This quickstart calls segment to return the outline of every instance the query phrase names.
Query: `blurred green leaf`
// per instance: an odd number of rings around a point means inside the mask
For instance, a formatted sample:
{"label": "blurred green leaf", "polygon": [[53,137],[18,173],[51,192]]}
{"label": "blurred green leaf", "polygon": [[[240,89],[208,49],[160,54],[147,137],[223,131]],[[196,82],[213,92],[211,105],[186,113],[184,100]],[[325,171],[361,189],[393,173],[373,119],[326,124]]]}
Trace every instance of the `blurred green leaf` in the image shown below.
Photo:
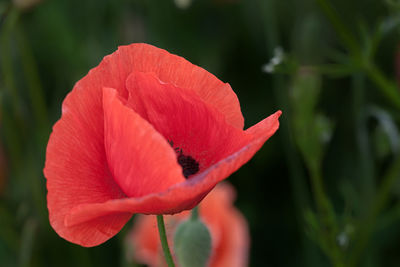
{"label": "blurred green leaf", "polygon": [[330,120],[326,116],[316,113],[316,109],[321,87],[321,79],[319,75],[309,70],[300,69],[292,83],[291,94],[294,130],[294,137],[299,148],[309,166],[320,166],[325,146],[329,141],[331,137],[333,128]]}

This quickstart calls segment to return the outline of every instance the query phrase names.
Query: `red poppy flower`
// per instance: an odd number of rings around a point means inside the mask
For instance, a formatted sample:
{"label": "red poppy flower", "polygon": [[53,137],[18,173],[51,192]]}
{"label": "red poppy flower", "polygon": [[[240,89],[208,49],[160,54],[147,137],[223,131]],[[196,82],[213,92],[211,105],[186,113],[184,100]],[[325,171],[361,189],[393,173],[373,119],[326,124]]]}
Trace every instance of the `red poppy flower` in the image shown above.
{"label": "red poppy flower", "polygon": [[155,214],[172,214],[192,208],[199,203],[216,184],[227,177],[250,159],[263,144],[279,127],[280,110],[247,130],[242,130],[244,122],[237,97],[228,84],[223,83],[207,71],[161,49],[145,44],[134,44],[121,47],[114,53],[105,57],[101,63],[77,83],[63,102],[61,119],[55,124],[48,144],[44,173],[47,180],[49,217],[51,225],[61,237],[83,246],[94,246],[106,241],[118,232],[134,213]]}
{"label": "red poppy flower", "polygon": [[[232,205],[235,197],[235,193],[233,187],[223,182],[207,195],[199,205],[199,218],[206,224],[210,231],[212,243],[212,249],[208,267],[243,267],[248,265],[249,236],[247,222],[240,212]],[[147,265],[151,267],[156,267],[167,266],[162,251],[157,229],[157,222],[155,216],[142,216],[135,218],[135,224],[131,232],[128,237],[128,243],[131,244],[133,256],[139,262]],[[178,224],[189,217],[189,212],[186,211],[172,216],[165,216],[165,222],[169,233],[168,242],[172,248],[173,232]]]}

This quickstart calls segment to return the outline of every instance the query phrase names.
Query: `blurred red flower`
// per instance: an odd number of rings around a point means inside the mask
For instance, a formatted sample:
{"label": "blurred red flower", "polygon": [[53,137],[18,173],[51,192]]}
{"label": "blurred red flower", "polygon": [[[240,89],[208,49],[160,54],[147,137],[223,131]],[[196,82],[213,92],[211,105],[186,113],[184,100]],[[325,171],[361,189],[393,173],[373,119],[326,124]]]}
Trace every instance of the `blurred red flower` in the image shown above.
{"label": "blurred red flower", "polygon": [[[211,256],[209,260],[209,267],[241,267],[248,266],[249,236],[247,222],[240,212],[232,205],[235,197],[235,193],[233,187],[226,183],[222,183],[209,193],[199,205],[199,211],[200,219],[206,224],[210,231],[212,239],[212,249]],[[135,224],[131,232],[128,237],[128,243],[131,245],[133,256],[138,262],[153,267],[167,266],[163,256],[160,241],[158,236],[156,216],[151,216],[139,215],[135,220]],[[178,223],[188,218],[190,213],[186,211],[172,216],[166,216],[165,221],[169,234],[173,233]],[[172,247],[173,235],[168,236],[169,243]]]}
{"label": "blurred red flower", "polygon": [[279,127],[279,111],[243,132],[244,122],[237,97],[230,87],[205,70],[192,64],[184,59],[147,44],[133,44],[121,47],[114,53],[105,57],[101,63],[78,82],[63,102],[61,119],[55,124],[48,143],[44,173],[47,180],[47,201],[50,223],[61,237],[83,246],[94,246],[106,241],[117,233],[130,218],[133,213],[156,214],[172,214],[192,208],[199,203],[216,184],[227,177],[250,159]]}

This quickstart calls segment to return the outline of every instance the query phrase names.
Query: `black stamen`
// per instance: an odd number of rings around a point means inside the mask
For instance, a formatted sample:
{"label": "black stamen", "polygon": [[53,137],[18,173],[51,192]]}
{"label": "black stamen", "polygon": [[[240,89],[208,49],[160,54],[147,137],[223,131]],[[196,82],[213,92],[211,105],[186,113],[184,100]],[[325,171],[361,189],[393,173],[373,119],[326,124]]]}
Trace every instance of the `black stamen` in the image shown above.
{"label": "black stamen", "polygon": [[174,147],[173,142],[174,141],[170,140],[168,142],[173,148],[177,155],[177,159],[179,164],[181,165],[183,174],[185,178],[187,178],[192,175],[197,173],[199,170],[199,164],[195,159],[190,156],[188,156],[184,155],[182,150],[178,147]]}
{"label": "black stamen", "polygon": [[178,156],[178,163],[181,165],[183,174],[185,178],[187,178],[192,175],[197,173],[199,170],[199,165],[197,161],[190,156],[186,156],[180,152],[180,154]]}

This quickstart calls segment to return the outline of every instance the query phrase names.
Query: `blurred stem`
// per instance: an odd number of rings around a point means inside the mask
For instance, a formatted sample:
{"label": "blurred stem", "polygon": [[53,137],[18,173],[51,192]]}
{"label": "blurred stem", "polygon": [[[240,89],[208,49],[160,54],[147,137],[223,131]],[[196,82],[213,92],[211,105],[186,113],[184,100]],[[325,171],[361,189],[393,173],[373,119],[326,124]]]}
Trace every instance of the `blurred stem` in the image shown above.
{"label": "blurred stem", "polygon": [[340,64],[321,64],[317,65],[303,65],[302,68],[303,69],[318,73],[322,75],[326,75],[336,77],[344,76],[348,76],[352,74],[355,70],[354,67]]}
{"label": "blurred stem", "polygon": [[[2,92],[0,95],[3,99],[1,99],[0,106],[1,112],[5,112],[5,116],[2,116],[2,122],[3,126],[2,129],[6,143],[7,149],[10,156],[12,166],[15,170],[20,167],[18,164],[22,155],[22,148],[20,142],[19,131],[16,129],[24,129],[25,127],[21,120],[22,116],[22,108],[23,104],[20,97],[19,98],[17,87],[15,81],[12,60],[11,32],[12,32],[17,22],[19,15],[18,9],[11,7],[5,16],[0,33],[0,59],[2,80],[0,85],[7,93]],[[9,96],[11,99],[11,104],[8,103],[4,100],[9,100]],[[7,109],[10,105],[12,107]]]}
{"label": "blurred stem", "polygon": [[44,99],[44,95],[39,76],[37,66],[35,62],[34,57],[30,48],[28,41],[25,37],[25,35],[21,26],[17,25],[16,29],[17,41],[18,45],[21,55],[21,59],[25,75],[33,109],[33,113],[36,118],[36,120],[42,130],[47,130],[49,124],[47,120],[48,116]]}
{"label": "blurred stem", "polygon": [[[370,143],[367,125],[365,94],[365,84],[366,78],[364,72],[359,72],[354,74],[352,78],[353,88],[352,92],[354,121],[354,141],[356,145],[356,152],[355,165],[357,172],[356,186],[359,188],[360,196],[360,200],[363,204],[358,209],[358,214],[360,218],[366,218],[373,203],[376,187],[374,176],[374,163],[371,154]],[[374,262],[374,253],[365,253],[364,263]]]}
{"label": "blurred stem", "polygon": [[[291,142],[284,142],[288,163],[289,163],[295,200],[299,211],[304,215],[309,202],[306,190],[305,179],[302,173],[301,164],[296,151],[291,133],[292,133],[290,121],[290,108],[287,103],[289,103],[288,96],[288,92],[281,90],[284,82],[282,75],[274,78],[274,86],[279,105],[281,109],[286,110],[285,116],[282,117],[282,122],[281,131],[282,136],[286,136],[285,140],[290,140]],[[341,252],[336,242],[336,236],[337,230],[335,216],[331,204],[324,192],[320,168],[318,163],[315,164],[311,163],[309,167],[310,169],[311,180],[314,194],[320,216],[323,222],[323,225],[326,230],[321,240],[327,240],[328,254],[332,262],[335,267],[341,267],[345,266],[343,261]],[[272,50],[279,44],[277,40],[278,38],[276,20],[275,16],[276,10],[274,10],[273,1],[264,1],[265,8],[266,26],[267,41],[269,39],[269,49]],[[310,259],[307,259],[307,266],[309,265]]]}
{"label": "blurred stem", "polygon": [[197,206],[193,208],[191,212],[191,220],[198,220],[199,216],[199,210],[198,206]]}
{"label": "blurred stem", "polygon": [[374,228],[378,216],[387,203],[390,196],[390,192],[392,187],[397,180],[400,176],[400,156],[397,157],[385,175],[382,183],[378,191],[374,200],[373,205],[368,216],[367,215],[367,219],[360,222],[360,229],[355,239],[355,246],[350,258],[348,267],[353,267],[357,266],[359,260],[363,252],[367,245]]}
{"label": "blurred stem", "polygon": [[162,246],[164,254],[165,259],[169,267],[175,267],[171,253],[169,247],[166,234],[164,221],[163,216],[164,215],[157,215],[157,221],[159,232],[160,239]]}
{"label": "blurred stem", "polygon": [[[18,129],[13,120],[12,116],[8,115],[2,116],[2,120],[0,129],[2,134],[4,135],[5,145],[9,154],[10,158],[10,164],[12,169],[17,170],[20,166],[19,162],[21,162],[22,154],[22,147],[20,141],[20,137],[17,129]],[[2,98],[0,103],[2,106],[4,101]],[[3,109],[2,111],[4,112],[4,107],[0,107]]]}
{"label": "blurred stem", "polygon": [[375,83],[377,87],[381,89],[386,98],[393,103],[396,107],[400,109],[400,93],[396,85],[384,76],[382,72],[373,64],[369,58],[363,58],[361,52],[361,48],[353,37],[354,36],[348,29],[337,12],[332,5],[329,0],[316,0],[319,5],[325,14],[331,22],[335,30],[339,36],[346,47],[360,65],[360,68],[367,73],[368,77]]}
{"label": "blurred stem", "polygon": [[[31,190],[30,192],[32,195],[32,203],[34,206],[38,216],[37,218],[40,220],[40,223],[45,223],[48,219],[47,211],[46,206],[46,198],[45,186],[44,182],[42,178],[42,172],[36,167],[42,162],[43,158],[37,156],[37,150],[33,150],[36,148],[28,149],[25,161],[25,169],[30,173],[29,178],[26,182],[27,184],[29,181]],[[38,157],[41,161],[36,161]]]}
{"label": "blurred stem", "polygon": [[364,68],[368,75],[370,79],[374,82],[377,87],[381,88],[382,92],[385,94],[386,98],[393,102],[393,103],[396,107],[400,109],[400,96],[398,88],[395,83],[387,79],[384,75],[373,63],[369,63],[364,65]]}
{"label": "blurred stem", "polygon": [[36,220],[33,218],[28,218],[25,223],[21,234],[21,246],[19,256],[19,266],[22,267],[26,267],[30,266],[31,263],[32,253],[34,246],[35,240],[35,236],[37,229],[38,225]]}
{"label": "blurred stem", "polygon": [[374,172],[374,165],[370,150],[370,144],[366,122],[365,99],[365,75],[362,73],[353,74],[353,105],[355,132],[355,141],[357,145],[357,155],[360,181],[359,182],[359,187],[361,192],[364,205],[361,212],[364,217],[369,210],[369,208],[372,204],[372,200],[375,193]]}
{"label": "blurred stem", "polygon": [[[273,82],[274,95],[278,106],[284,111],[284,115],[280,119],[281,123],[280,130],[280,136],[284,151],[289,173],[291,186],[291,191],[293,195],[297,223],[300,225],[299,228],[303,229],[305,224],[304,215],[309,208],[310,204],[310,199],[305,177],[300,157],[297,151],[292,134],[291,123],[291,116],[289,104],[288,90],[282,90],[282,88],[289,88],[285,82],[288,79],[282,75],[273,75]],[[275,1],[271,1],[259,0],[257,6],[262,13],[261,17],[264,19],[266,47],[267,51],[273,51],[276,47],[280,45],[276,15],[277,10]],[[309,266],[314,265],[314,261],[317,251],[310,240],[306,235],[304,231],[301,231],[301,252],[299,253],[303,258],[304,263],[299,265]]]}
{"label": "blurred stem", "polygon": [[328,243],[329,252],[328,256],[329,256],[332,262],[333,266],[338,267],[345,267],[344,261],[341,250],[339,248],[336,240],[338,231],[337,229],[335,215],[331,204],[325,193],[322,178],[320,169],[317,164],[309,164],[310,173],[312,186],[317,207],[320,218],[326,231],[324,233],[326,240]]}
{"label": "blurred stem", "polygon": [[[293,192],[296,205],[300,214],[298,216],[299,220],[303,222],[303,216],[309,205],[309,199],[304,174],[299,156],[293,140],[291,125],[291,116],[288,95],[288,91],[281,89],[286,87],[285,81],[286,77],[279,75],[274,75],[273,82],[274,94],[277,100],[278,106],[284,111],[284,115],[280,118],[281,122],[280,130],[281,132],[282,142],[286,156],[286,160],[289,166],[289,171],[291,179]],[[279,45],[275,13],[274,1],[261,1],[261,10],[263,10],[265,15],[261,17],[266,19],[265,23],[266,31],[265,29],[267,44],[267,48],[270,52]]]}
{"label": "blurred stem", "polygon": [[400,221],[400,204],[397,204],[396,206],[392,208],[386,213],[381,216],[380,217],[379,222],[377,222],[377,224],[375,228],[374,233],[385,230],[390,227],[391,227]]}
{"label": "blurred stem", "polygon": [[354,39],[353,35],[342,21],[342,20],[337,12],[329,1],[330,0],[316,0],[319,5],[325,14],[331,22],[336,31],[349,51],[358,57],[360,57],[360,52],[361,50],[358,45],[356,39]]}
{"label": "blurred stem", "polygon": [[14,214],[13,214],[5,207],[5,203],[4,202],[0,202],[0,240],[14,252],[16,253],[17,252],[19,247],[20,247],[20,243],[19,234],[16,228],[16,220]]}
{"label": "blurred stem", "polygon": [[16,24],[19,16],[19,11],[15,8],[11,8],[6,17],[0,34],[1,60],[1,66],[3,79],[5,87],[8,90],[13,102],[14,112],[19,116],[21,115],[21,111],[22,103],[20,100],[14,78],[13,72],[13,68],[11,55],[12,55],[11,50],[10,39],[11,33]]}

